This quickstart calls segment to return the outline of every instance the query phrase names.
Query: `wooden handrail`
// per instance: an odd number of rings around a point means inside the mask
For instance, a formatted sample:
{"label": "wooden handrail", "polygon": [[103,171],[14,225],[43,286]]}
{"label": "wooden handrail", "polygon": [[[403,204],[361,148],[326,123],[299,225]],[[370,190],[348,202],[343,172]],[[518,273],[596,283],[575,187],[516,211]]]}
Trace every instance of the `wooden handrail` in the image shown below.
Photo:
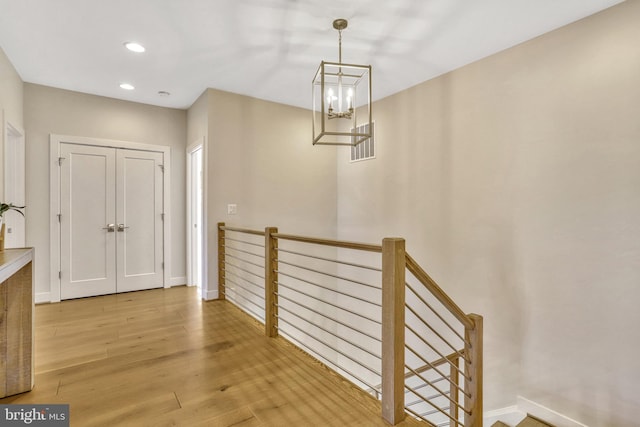
{"label": "wooden handrail", "polygon": [[264,231],[254,230],[243,228],[234,227],[228,226],[219,226],[219,230],[238,232],[255,235],[261,236],[265,236],[265,232]]}
{"label": "wooden handrail", "polygon": [[406,265],[409,270],[432,294],[448,310],[467,328],[473,329],[474,323],[469,318],[460,308],[437,284],[416,262],[409,254],[406,254]]}
{"label": "wooden handrail", "polygon": [[[381,253],[382,251],[382,245],[367,244],[355,242],[343,241],[310,237],[279,233],[274,233],[272,237],[279,239],[301,242],[306,243],[350,249]],[[266,236],[264,231],[255,230],[244,228],[228,226],[219,226],[220,230],[237,232],[261,236]]]}
{"label": "wooden handrail", "polygon": [[300,242],[342,248],[360,250],[381,253],[382,251],[382,245],[365,244],[361,243],[344,241],[333,240],[299,236],[279,233],[275,233],[273,237],[280,239]]}

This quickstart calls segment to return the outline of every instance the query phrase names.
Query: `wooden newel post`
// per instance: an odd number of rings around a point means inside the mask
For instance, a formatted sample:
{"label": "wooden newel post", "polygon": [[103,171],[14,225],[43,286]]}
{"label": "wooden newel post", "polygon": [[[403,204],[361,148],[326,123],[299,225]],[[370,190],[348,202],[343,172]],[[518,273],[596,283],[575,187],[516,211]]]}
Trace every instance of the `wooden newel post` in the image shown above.
{"label": "wooden newel post", "polygon": [[465,398],[465,410],[471,414],[465,418],[465,427],[482,427],[483,423],[483,320],[482,316],[475,314],[469,314],[468,316],[475,326],[472,328],[465,328],[465,351],[468,356],[465,362],[465,374],[470,379],[465,379],[465,391],[467,396]]}
{"label": "wooden newel post", "polygon": [[218,299],[224,300],[226,298],[225,281],[224,268],[225,270],[225,231],[223,228],[225,225],[224,221],[217,224],[218,240]]}
{"label": "wooden newel post", "polygon": [[405,270],[406,266],[405,245],[404,239],[396,238],[384,238],[382,246],[382,416],[388,423],[395,425],[404,419],[404,357],[405,335]]}
{"label": "wooden newel post", "polygon": [[276,227],[267,227],[265,230],[265,334],[269,337],[278,337],[278,307],[277,294],[278,288],[277,284],[278,278],[277,271],[278,267],[277,260],[277,239],[272,236],[279,231]]}

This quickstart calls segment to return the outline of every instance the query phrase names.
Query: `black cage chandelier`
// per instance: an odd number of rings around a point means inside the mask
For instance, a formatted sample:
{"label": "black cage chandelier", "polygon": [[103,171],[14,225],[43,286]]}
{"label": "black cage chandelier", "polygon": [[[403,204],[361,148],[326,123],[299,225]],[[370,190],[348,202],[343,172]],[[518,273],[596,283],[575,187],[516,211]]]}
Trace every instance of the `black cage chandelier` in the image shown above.
{"label": "black cage chandelier", "polygon": [[[339,58],[337,63],[322,61],[314,78],[312,87],[313,137],[313,145],[341,145],[354,146],[371,137],[372,122],[371,101],[371,65],[342,64],[342,31],[348,26],[348,21],[344,19],[336,19],[332,24],[339,34]],[[362,123],[357,120],[358,112],[362,118]]]}

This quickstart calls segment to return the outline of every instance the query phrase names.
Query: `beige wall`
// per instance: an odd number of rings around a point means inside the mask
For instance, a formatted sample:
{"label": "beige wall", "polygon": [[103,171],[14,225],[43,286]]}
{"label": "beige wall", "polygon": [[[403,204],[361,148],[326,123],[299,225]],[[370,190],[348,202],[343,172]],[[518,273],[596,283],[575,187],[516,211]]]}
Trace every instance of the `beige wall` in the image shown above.
{"label": "beige wall", "polygon": [[0,152],[0,200],[4,202],[4,155],[5,121],[9,123],[16,128],[21,130],[24,128],[23,115],[23,82],[15,69],[0,47]]}
{"label": "beige wall", "polygon": [[186,274],[185,199],[185,154],[187,130],[186,121],[186,111],[152,106],[63,90],[27,83],[24,90],[27,175],[27,244],[36,248],[37,257],[36,270],[36,294],[42,299],[48,299],[50,270],[49,237],[49,135],[53,134],[110,139],[166,146],[171,147],[171,197],[172,263],[169,276],[176,281],[183,281]]}
{"label": "beige wall", "polygon": [[640,106],[640,1],[629,1],[611,9],[375,103],[378,157],[372,161],[349,164],[346,150],[338,156],[338,228],[341,239],[375,241],[384,236],[407,236],[407,248],[466,312],[477,312],[485,316],[485,410],[514,405],[518,394],[593,426],[637,425],[640,336],[635,329],[640,323]]}
{"label": "beige wall", "polygon": [[23,117],[23,82],[15,69],[0,47],[0,109],[4,110],[5,120],[7,120],[17,127],[24,128]]}
{"label": "beige wall", "polygon": [[187,140],[189,145],[199,140],[199,141],[206,140],[208,132],[208,90],[205,90],[201,96],[197,99],[187,111]]}
{"label": "beige wall", "polygon": [[24,128],[23,118],[22,97],[23,87],[22,80],[2,49],[0,47],[0,110],[4,110],[4,117],[13,125],[20,128]]}
{"label": "beige wall", "polygon": [[[336,233],[336,182],[335,149],[311,146],[310,111],[221,91],[210,89],[193,105],[188,117],[200,117],[198,110],[202,108],[203,97],[206,96],[208,116],[207,136],[198,134],[206,131],[200,126],[190,127],[190,140],[205,136],[207,141],[206,165],[207,183],[209,265],[208,286],[210,292],[217,288],[217,241],[216,224],[221,221],[231,225],[261,229],[267,226],[278,226],[283,232],[333,237]],[[237,204],[237,215],[227,215],[227,204]]]}

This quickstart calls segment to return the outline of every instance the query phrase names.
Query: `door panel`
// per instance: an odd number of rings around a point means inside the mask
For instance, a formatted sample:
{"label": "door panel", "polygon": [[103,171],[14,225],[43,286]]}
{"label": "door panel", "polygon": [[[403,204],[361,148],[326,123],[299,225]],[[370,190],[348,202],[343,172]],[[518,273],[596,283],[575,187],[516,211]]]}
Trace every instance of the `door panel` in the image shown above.
{"label": "door panel", "polygon": [[202,156],[203,149],[200,147],[189,153],[191,165],[190,166],[190,189],[191,217],[192,227],[190,227],[191,239],[191,281],[190,285],[196,285],[199,290],[202,286],[202,265],[203,229],[202,225],[203,199],[203,179]]}
{"label": "door panel", "polygon": [[62,143],[60,147],[62,161],[60,174],[61,234],[61,299],[68,299],[161,287],[164,285],[163,264],[163,220],[162,216],[163,198],[162,153]]}
{"label": "door panel", "polygon": [[112,293],[116,292],[116,268],[115,259],[116,249],[115,232],[110,232],[105,228],[108,224],[115,223],[115,151],[111,149],[69,144],[61,144],[61,156],[63,160],[61,172],[61,299],[75,298]]}
{"label": "door panel", "polygon": [[163,195],[161,166],[163,159],[162,153],[128,150],[117,150],[117,192],[118,196],[117,209],[118,224],[124,226],[118,229],[117,238],[118,249],[117,292],[163,287],[163,273],[162,269],[163,255],[162,241],[163,237],[162,217]]}

